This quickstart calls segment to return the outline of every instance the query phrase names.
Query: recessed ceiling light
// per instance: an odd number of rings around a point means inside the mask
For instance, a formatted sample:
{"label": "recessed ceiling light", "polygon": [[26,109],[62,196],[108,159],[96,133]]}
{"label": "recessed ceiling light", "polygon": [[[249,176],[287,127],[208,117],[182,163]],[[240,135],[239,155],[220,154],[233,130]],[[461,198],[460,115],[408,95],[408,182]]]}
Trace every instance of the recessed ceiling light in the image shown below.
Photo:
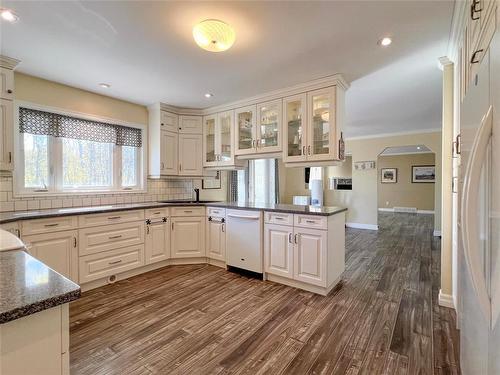
{"label": "recessed ceiling light", "polygon": [[390,45],[392,43],[392,39],[388,37],[385,37],[380,40],[379,39],[379,43],[380,45],[385,47]]}
{"label": "recessed ceiling light", "polygon": [[421,150],[421,147],[419,146],[417,146],[417,150]]}
{"label": "recessed ceiling light", "polygon": [[106,89],[111,87],[111,85],[106,83],[99,83],[99,86],[102,88],[106,88]]}
{"label": "recessed ceiling light", "polygon": [[2,19],[9,22],[13,23],[18,21],[19,19],[19,18],[15,13],[15,12],[9,9],[4,8],[0,8],[0,14]]}
{"label": "recessed ceiling light", "polygon": [[204,95],[206,98],[210,98],[213,97],[213,94],[211,93],[207,93]]}
{"label": "recessed ceiling light", "polygon": [[235,33],[232,27],[222,21],[214,19],[209,19],[201,22],[194,26],[193,31],[193,36],[195,41],[201,48],[211,52],[221,52],[230,48],[233,44],[235,40]]}

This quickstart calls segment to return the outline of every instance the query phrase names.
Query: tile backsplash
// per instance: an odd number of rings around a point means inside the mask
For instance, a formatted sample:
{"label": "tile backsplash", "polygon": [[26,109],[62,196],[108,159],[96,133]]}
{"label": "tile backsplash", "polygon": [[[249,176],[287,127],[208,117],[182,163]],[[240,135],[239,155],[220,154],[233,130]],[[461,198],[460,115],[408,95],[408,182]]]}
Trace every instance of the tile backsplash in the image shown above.
{"label": "tile backsplash", "polygon": [[0,176],[0,212],[34,210],[56,208],[76,207],[95,206],[113,204],[145,202],[174,199],[188,199],[192,198],[193,180],[188,180],[173,179],[167,180],[147,180],[147,193],[85,194],[79,195],[32,197],[14,198],[13,189],[13,182],[11,176]]}

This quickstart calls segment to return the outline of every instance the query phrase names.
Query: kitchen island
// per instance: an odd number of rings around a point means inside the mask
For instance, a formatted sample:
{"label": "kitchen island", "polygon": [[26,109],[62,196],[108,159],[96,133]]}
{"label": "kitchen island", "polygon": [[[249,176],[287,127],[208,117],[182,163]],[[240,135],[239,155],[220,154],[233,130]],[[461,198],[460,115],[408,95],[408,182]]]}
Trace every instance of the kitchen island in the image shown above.
{"label": "kitchen island", "polygon": [[80,295],[80,287],[22,250],[0,251],[0,374],[69,374],[69,302],[78,299]]}

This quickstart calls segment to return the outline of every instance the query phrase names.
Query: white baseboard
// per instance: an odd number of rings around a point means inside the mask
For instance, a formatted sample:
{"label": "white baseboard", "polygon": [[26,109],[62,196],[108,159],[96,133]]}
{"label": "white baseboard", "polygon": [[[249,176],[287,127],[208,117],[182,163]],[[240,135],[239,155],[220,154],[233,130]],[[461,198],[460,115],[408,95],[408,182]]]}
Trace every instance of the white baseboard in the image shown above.
{"label": "white baseboard", "polygon": [[[432,210],[417,210],[417,214],[434,214],[434,211]],[[383,212],[394,212],[394,208],[378,208],[378,211]]]}
{"label": "white baseboard", "polygon": [[455,305],[453,296],[451,295],[442,293],[442,291],[440,288],[439,292],[438,301],[440,306],[446,307],[450,308],[455,309]]}
{"label": "white baseboard", "polygon": [[346,223],[346,226],[350,228],[362,229],[371,230],[379,230],[378,225],[369,224],[355,223]]}
{"label": "white baseboard", "polygon": [[436,237],[441,237],[441,231],[439,230],[434,230],[433,232],[433,236]]}

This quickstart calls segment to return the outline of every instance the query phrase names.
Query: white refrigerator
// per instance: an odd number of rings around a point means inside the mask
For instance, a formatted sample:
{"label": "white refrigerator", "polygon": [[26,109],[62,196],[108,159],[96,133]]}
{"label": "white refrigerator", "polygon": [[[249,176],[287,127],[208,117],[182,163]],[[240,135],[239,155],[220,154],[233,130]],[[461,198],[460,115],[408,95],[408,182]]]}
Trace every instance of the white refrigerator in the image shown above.
{"label": "white refrigerator", "polygon": [[481,64],[478,76],[471,85],[462,103],[460,117],[461,153],[461,183],[458,227],[459,231],[458,312],[460,327],[460,352],[462,373],[466,375],[500,375],[500,187],[500,32],[497,30]]}

